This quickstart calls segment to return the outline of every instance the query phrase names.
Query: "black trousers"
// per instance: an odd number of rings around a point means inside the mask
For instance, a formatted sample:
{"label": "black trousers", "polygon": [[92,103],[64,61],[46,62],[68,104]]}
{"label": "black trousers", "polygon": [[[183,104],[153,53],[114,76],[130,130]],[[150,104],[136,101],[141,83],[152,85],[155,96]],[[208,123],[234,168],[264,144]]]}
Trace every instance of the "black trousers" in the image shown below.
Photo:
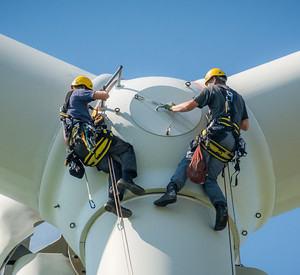
{"label": "black trousers", "polygon": [[[97,165],[98,170],[106,173],[110,173],[109,166],[109,162],[111,158],[112,163],[112,167],[115,177],[115,184],[121,178],[128,179],[137,177],[137,167],[135,153],[132,145],[115,136],[114,135],[112,145],[109,149],[107,153],[101,160]],[[108,181],[109,185],[108,195],[109,199],[115,200],[114,199],[112,183],[112,175],[109,175]],[[120,200],[123,200],[124,191],[123,189],[117,188],[119,193]]]}

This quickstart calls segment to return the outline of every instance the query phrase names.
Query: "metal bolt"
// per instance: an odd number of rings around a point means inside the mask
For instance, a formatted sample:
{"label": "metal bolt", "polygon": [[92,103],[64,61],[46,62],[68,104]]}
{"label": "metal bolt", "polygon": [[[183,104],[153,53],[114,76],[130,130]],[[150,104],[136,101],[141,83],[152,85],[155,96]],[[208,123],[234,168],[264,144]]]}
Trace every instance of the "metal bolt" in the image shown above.
{"label": "metal bolt", "polygon": [[245,230],[243,230],[242,233],[243,236],[245,236],[249,233]]}
{"label": "metal bolt", "polygon": [[73,223],[70,223],[70,228],[75,228],[76,224],[75,226],[75,223],[71,222]]}
{"label": "metal bolt", "polygon": [[257,212],[255,215],[256,218],[261,218],[262,214],[261,216],[261,213]]}

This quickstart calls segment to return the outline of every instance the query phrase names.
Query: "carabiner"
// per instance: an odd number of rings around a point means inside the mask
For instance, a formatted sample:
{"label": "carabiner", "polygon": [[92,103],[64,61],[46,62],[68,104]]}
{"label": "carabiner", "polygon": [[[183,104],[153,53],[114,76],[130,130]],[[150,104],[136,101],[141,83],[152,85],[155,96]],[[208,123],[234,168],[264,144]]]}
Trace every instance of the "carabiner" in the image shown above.
{"label": "carabiner", "polygon": [[164,105],[158,105],[155,110],[157,111],[161,108],[164,108],[165,109]]}
{"label": "carabiner", "polygon": [[227,91],[226,91],[227,93],[226,97],[226,101],[227,101],[230,102],[228,101],[232,102],[233,100],[233,94],[231,92]]}
{"label": "carabiner", "polygon": [[121,220],[118,224],[117,222],[117,227],[119,231],[122,231],[124,228],[123,220]]}
{"label": "carabiner", "polygon": [[94,209],[96,206],[93,200],[91,199],[89,199],[89,204],[92,209]]}

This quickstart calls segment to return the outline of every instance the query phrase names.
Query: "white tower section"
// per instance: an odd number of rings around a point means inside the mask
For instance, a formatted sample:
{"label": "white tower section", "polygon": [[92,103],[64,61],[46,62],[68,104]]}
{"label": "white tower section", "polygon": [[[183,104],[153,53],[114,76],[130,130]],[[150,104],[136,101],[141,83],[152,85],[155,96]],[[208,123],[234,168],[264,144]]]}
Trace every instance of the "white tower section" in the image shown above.
{"label": "white tower section", "polygon": [[[67,242],[85,265],[87,274],[121,274],[152,274],[163,275],[200,274],[239,274],[234,265],[240,245],[244,242],[248,234],[263,226],[271,216],[299,207],[300,188],[296,184],[300,178],[300,172],[296,168],[296,156],[300,149],[295,146],[296,154],[292,149],[280,147],[284,139],[290,144],[299,144],[300,128],[296,126],[300,117],[296,106],[300,99],[298,88],[300,83],[299,52],[228,78],[228,84],[243,95],[247,104],[251,128],[243,136],[247,143],[248,155],[242,162],[238,186],[232,189],[235,213],[233,211],[227,173],[226,178],[231,227],[219,232],[214,231],[215,212],[201,186],[188,182],[179,194],[177,203],[161,209],[154,206],[153,201],[163,193],[170,177],[185,153],[188,143],[206,124],[204,112],[198,109],[188,113],[171,113],[164,110],[155,111],[156,105],[147,100],[137,99],[137,96],[163,103],[171,101],[178,103],[189,100],[202,89],[197,85],[187,86],[184,80],[162,77],[150,77],[121,81],[121,86],[111,88],[105,111],[107,123],[114,133],[134,146],[138,163],[138,176],[135,182],[146,189],[146,195],[139,198],[127,193],[122,204],[131,209],[135,215],[125,221],[122,229],[114,214],[104,212],[103,206],[107,199],[107,175],[92,168],[86,169],[94,202],[97,207],[93,210],[89,207],[85,181],[70,176],[67,168],[63,165],[66,154],[58,113],[70,84],[77,75],[86,75],[92,79],[96,89],[101,88],[108,79],[108,75],[95,76],[0,35],[1,118],[4,131],[2,135],[0,147],[0,193],[37,210],[42,218],[59,228]],[[220,176],[219,184],[225,193],[223,180]],[[264,274],[256,270],[250,274]],[[282,164],[282,155],[287,161]],[[6,234],[0,226],[1,234]],[[286,184],[293,188],[285,189]]]}

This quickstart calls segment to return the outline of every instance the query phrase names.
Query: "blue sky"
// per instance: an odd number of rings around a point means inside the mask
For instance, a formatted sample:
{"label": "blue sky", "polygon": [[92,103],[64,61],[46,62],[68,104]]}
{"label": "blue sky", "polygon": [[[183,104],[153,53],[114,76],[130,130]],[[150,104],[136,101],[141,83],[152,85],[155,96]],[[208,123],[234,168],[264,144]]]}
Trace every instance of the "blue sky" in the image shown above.
{"label": "blue sky", "polygon": [[[229,76],[295,52],[300,50],[300,0],[275,1],[263,0],[244,1],[160,0],[146,1],[140,0],[94,1],[60,0],[44,1],[0,0],[1,15],[0,20],[0,29],[2,34],[71,64],[95,74],[113,73],[120,64],[124,66],[122,77],[126,79],[148,76],[169,76],[190,81],[203,78],[210,68],[221,67]],[[271,219],[265,227],[250,235],[241,251],[242,265],[259,268],[271,275],[291,275],[298,274],[299,248],[300,239],[298,231],[300,220],[300,208]]]}

